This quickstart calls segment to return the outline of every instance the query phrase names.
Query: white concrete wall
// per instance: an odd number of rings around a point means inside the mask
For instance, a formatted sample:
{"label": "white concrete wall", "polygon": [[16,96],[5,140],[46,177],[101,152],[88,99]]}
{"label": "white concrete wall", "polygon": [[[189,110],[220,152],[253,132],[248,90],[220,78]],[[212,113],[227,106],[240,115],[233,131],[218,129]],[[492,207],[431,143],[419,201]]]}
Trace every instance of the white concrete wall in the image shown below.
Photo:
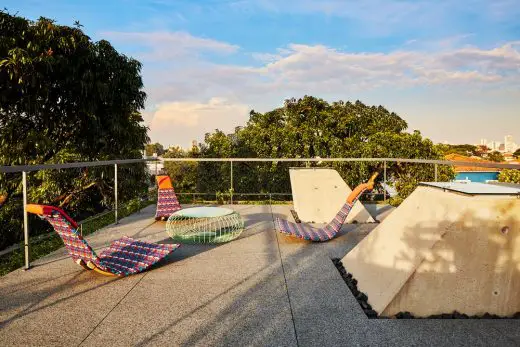
{"label": "white concrete wall", "polygon": [[[520,218],[520,199],[515,196],[469,196],[429,187],[420,186],[390,215],[342,259],[343,265],[358,281],[358,289],[368,295],[370,305],[380,314],[392,315],[402,311],[408,311],[417,316],[426,316],[434,314],[449,313],[455,310],[469,315],[489,313],[505,316],[520,311]],[[507,227],[507,234],[501,231]]]}
{"label": "white concrete wall", "polygon": [[[293,196],[294,208],[302,222],[326,223],[330,222],[341,208],[352,190],[348,186],[336,170],[325,168],[292,168],[290,172],[291,187]],[[347,218],[347,224],[356,221],[360,223],[376,222],[366,209],[361,202],[357,202]]]}

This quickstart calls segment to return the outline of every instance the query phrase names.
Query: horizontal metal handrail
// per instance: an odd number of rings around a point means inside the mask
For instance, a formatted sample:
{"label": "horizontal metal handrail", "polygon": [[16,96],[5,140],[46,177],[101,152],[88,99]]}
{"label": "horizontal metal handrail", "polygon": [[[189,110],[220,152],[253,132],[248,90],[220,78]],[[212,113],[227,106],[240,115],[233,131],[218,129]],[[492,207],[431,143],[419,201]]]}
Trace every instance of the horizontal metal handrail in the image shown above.
{"label": "horizontal metal handrail", "polygon": [[0,166],[0,172],[7,173],[13,173],[28,172],[44,170],[57,169],[61,169],[82,168],[89,167],[110,166],[116,164],[129,164],[145,162],[153,161],[154,162],[159,160],[154,158],[152,159],[133,159],[113,160],[103,161],[81,162],[76,162],[57,164],[48,164],[26,165]]}
{"label": "horizontal metal handrail", "polygon": [[[199,195],[215,195],[219,193],[224,194],[229,194],[231,193],[227,191],[219,192],[177,192],[176,190],[175,194],[178,195],[194,195],[192,194]],[[234,195],[248,195],[252,196],[277,195],[292,195],[292,193],[278,193],[274,192],[270,193],[269,192],[263,193],[247,193],[233,192]]]}
{"label": "horizontal metal handrail", "polygon": [[[22,165],[4,166],[0,166],[0,173],[21,173],[23,190],[24,224],[25,269],[29,269],[30,265],[29,258],[29,233],[27,205],[27,173],[37,171],[44,170],[82,168],[91,167],[114,166],[114,205],[115,223],[118,224],[118,165],[152,162],[155,163],[155,170],[158,175],[158,163],[171,162],[224,162],[230,164],[230,203],[233,204],[233,195],[265,195],[271,197],[278,193],[241,193],[233,191],[233,164],[240,162],[301,162],[306,163],[315,162],[319,163],[332,162],[364,162],[383,163],[383,181],[387,182],[387,163],[402,163],[425,164],[434,165],[434,178],[437,182],[438,174],[438,165],[476,167],[503,169],[520,169],[520,164],[510,164],[487,162],[474,162],[419,159],[389,158],[278,158],[162,158],[152,157],[154,158],[131,159],[67,163],[55,164]],[[386,202],[386,190],[382,191]]]}
{"label": "horizontal metal handrail", "polygon": [[476,167],[497,168],[520,169],[520,164],[508,164],[488,162],[481,163],[477,162],[454,161],[442,160],[418,159],[390,158],[157,158],[161,162],[391,162],[404,163],[433,164],[453,166],[465,166]]}
{"label": "horizontal metal handrail", "polygon": [[117,164],[129,164],[145,162],[386,162],[429,164],[433,164],[453,166],[461,166],[493,168],[520,169],[520,164],[510,164],[487,162],[480,163],[475,162],[420,159],[390,158],[154,158],[152,159],[133,159],[86,162],[77,162],[57,164],[20,165],[8,166],[0,166],[0,172],[7,173],[12,173],[29,172],[42,170],[79,168],[105,166]]}

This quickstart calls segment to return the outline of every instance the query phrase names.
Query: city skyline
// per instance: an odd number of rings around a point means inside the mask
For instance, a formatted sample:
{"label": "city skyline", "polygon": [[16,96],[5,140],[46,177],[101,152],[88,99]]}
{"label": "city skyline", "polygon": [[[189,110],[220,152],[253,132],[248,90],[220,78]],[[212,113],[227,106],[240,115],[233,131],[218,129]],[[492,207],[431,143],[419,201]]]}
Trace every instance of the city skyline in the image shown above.
{"label": "city skyline", "polygon": [[515,141],[515,136],[508,134],[503,137],[503,141],[489,140],[485,138],[481,138],[478,145],[485,146],[492,151],[497,151],[505,153],[512,153],[516,151],[520,147]]}
{"label": "city skyline", "polygon": [[358,99],[368,105],[382,105],[401,116],[409,125],[409,131],[417,130],[437,143],[471,143],[480,138],[498,139],[513,129],[520,129],[520,31],[516,20],[520,15],[520,8],[514,1],[502,0],[493,1],[473,0],[471,5],[454,1],[421,1],[373,0],[362,2],[332,0],[275,2],[271,0],[213,1],[116,0],[108,2],[98,0],[77,4],[62,0],[6,0],[3,6],[11,12],[33,19],[44,16],[54,19],[60,24],[71,25],[77,20],[94,40],[107,39],[120,51],[143,62],[143,77],[148,98],[143,114],[152,142],[175,143],[188,147],[193,138],[202,143],[205,133],[218,128],[226,132],[246,123],[251,109],[262,112],[281,106],[285,98],[313,95],[329,101]]}

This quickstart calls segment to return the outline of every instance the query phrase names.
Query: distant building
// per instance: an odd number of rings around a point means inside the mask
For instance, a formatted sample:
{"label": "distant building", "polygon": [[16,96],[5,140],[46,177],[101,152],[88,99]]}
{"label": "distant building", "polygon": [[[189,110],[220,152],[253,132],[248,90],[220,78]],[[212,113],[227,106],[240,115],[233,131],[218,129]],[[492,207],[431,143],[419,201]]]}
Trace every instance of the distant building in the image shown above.
{"label": "distant building", "polygon": [[498,151],[501,144],[502,143],[500,143],[496,141],[492,141],[487,143],[487,147],[491,150],[489,151]]}
{"label": "distant building", "polygon": [[503,143],[499,141],[492,141],[494,140],[489,141],[485,138],[481,138],[479,144],[476,144],[476,146],[484,146],[488,147],[490,151],[498,151],[502,153],[513,153],[520,148],[520,145],[516,144],[512,135],[505,135]]}
{"label": "distant building", "polygon": [[518,147],[516,143],[515,144],[514,139],[512,135],[506,135],[504,139],[504,148],[505,152],[513,153]]}

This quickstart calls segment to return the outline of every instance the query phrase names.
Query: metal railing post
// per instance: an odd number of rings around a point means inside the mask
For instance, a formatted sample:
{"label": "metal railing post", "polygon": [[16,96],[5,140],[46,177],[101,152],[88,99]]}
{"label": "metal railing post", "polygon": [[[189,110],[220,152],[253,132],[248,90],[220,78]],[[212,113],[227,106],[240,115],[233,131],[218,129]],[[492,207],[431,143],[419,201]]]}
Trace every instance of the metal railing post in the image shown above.
{"label": "metal railing post", "polygon": [[28,270],[30,268],[29,245],[29,228],[28,223],[27,200],[27,172],[23,170],[22,174],[23,196],[23,211],[24,217],[23,215],[24,223],[24,241],[25,261],[25,270]]}
{"label": "metal railing post", "polygon": [[437,182],[438,180],[438,164],[436,164],[434,165],[435,169],[434,176],[434,181]]}
{"label": "metal railing post", "polygon": [[232,206],[233,204],[233,161],[230,161],[230,200]]}
{"label": "metal railing post", "polygon": [[115,208],[115,224],[118,224],[118,165],[116,164],[114,164],[114,175],[115,173],[114,180],[114,190]]}
{"label": "metal railing post", "polygon": [[386,202],[387,198],[386,185],[387,187],[387,163],[388,162],[384,161],[384,175],[383,179],[384,187],[383,185],[384,202]]}

